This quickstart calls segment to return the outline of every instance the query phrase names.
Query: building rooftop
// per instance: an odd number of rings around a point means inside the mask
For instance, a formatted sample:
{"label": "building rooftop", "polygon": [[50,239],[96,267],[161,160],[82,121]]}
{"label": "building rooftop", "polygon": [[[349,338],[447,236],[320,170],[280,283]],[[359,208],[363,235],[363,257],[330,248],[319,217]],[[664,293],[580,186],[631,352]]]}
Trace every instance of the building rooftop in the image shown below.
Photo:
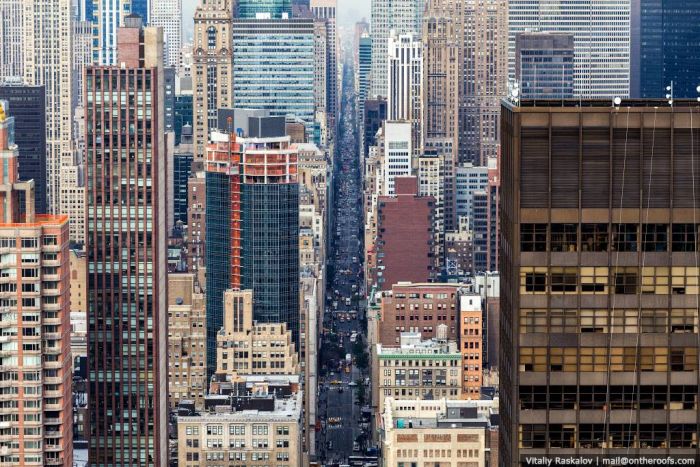
{"label": "building rooftop", "polygon": [[391,425],[395,429],[449,428],[493,428],[499,425],[498,408],[498,399],[494,400],[399,400],[388,397],[385,404],[385,411],[382,418],[385,426]]}
{"label": "building rooftop", "polygon": [[444,325],[438,326],[437,335],[439,336],[441,332],[440,327],[445,326],[444,332],[445,338],[441,339],[435,339],[421,340],[421,332],[402,332],[400,338],[400,346],[392,347],[382,346],[382,344],[377,344],[377,354],[379,358],[388,358],[412,356],[435,356],[445,358],[461,358],[461,354],[458,349],[455,341],[446,341],[447,327]]}
{"label": "building rooftop", "polygon": [[508,99],[502,99],[502,105],[514,111],[536,108],[559,108],[564,109],[577,108],[586,109],[591,108],[600,110],[606,108],[611,109],[620,108],[618,109],[637,108],[652,109],[656,107],[660,112],[672,112],[674,108],[700,108],[700,102],[690,99],[673,99],[673,106],[670,106],[667,99],[633,99],[621,98],[619,105],[614,105],[612,99],[522,99],[516,104]]}
{"label": "building rooftop", "polygon": [[205,397],[205,407],[208,400],[209,411],[190,412],[186,415],[178,415],[178,421],[182,423],[197,421],[207,422],[256,421],[279,421],[290,420],[290,422],[298,422],[301,416],[302,404],[302,392],[300,390],[286,397],[278,397],[268,394],[258,394],[244,397],[215,395]]}

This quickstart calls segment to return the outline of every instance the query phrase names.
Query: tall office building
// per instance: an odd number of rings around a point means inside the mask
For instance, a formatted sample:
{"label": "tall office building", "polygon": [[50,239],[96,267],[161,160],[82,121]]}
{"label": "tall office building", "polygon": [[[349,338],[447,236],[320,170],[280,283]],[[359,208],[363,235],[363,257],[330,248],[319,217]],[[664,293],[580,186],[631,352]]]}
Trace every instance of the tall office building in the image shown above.
{"label": "tall office building", "polygon": [[182,46],[182,0],[151,0],[151,13],[149,25],[155,27],[162,27],[164,32],[165,50],[165,66],[170,67],[177,67],[180,63],[180,57]]}
{"label": "tall office building", "polygon": [[[122,25],[125,18],[133,12],[136,1],[144,2],[147,0],[94,0],[92,9],[93,13],[93,63],[101,65],[113,65],[117,64],[117,44],[118,38],[117,29]],[[146,17],[142,12],[141,16],[143,21],[146,21]]]}
{"label": "tall office building", "polygon": [[299,186],[297,180],[297,149],[291,146],[289,136],[259,136],[240,137],[214,132],[207,151],[206,172],[206,223],[207,365],[208,373],[212,375],[216,368],[216,335],[223,325],[223,294],[226,289],[252,289],[255,297],[254,319],[260,322],[286,323],[293,334],[295,343],[299,344],[299,200]]}
{"label": "tall office building", "polygon": [[423,14],[426,0],[372,0],[371,7],[370,33],[372,40],[372,54],[371,89],[369,97],[374,98],[381,96],[387,98],[387,71],[388,43],[390,31],[394,30],[397,35],[412,33],[418,36],[421,32]]}
{"label": "tall office building", "polygon": [[0,101],[5,100],[8,105],[4,110],[7,115],[14,117],[14,140],[19,149],[18,164],[18,175],[20,180],[34,180],[35,188],[34,199],[34,208],[37,213],[47,213],[47,208],[46,190],[40,188],[46,186],[46,103],[44,86],[30,86],[17,83],[10,84],[6,82],[5,84],[0,84]]}
{"label": "tall office building", "polygon": [[391,31],[388,44],[388,58],[387,119],[392,120],[403,120],[411,122],[412,132],[412,147],[414,152],[419,152],[422,148],[422,129],[421,125],[422,111],[423,63],[422,44],[412,33],[396,35],[395,31]]}
{"label": "tall office building", "polygon": [[515,72],[515,41],[517,33],[526,32],[557,32],[574,34],[574,93],[576,97],[589,98],[628,97],[630,88],[630,4],[632,0],[616,0],[572,2],[565,0],[510,0],[508,4],[509,38],[509,77],[514,80]]}
{"label": "tall office building", "polygon": [[371,56],[372,42],[368,32],[364,32],[358,40],[358,63],[355,71],[356,77],[357,107],[357,118],[361,123],[364,113],[364,106],[368,96],[370,84],[371,62]]}
{"label": "tall office building", "polygon": [[4,78],[11,77],[22,77],[24,73],[23,26],[23,4],[22,0],[0,0],[0,37],[3,39],[0,42],[0,83]]}
{"label": "tall office building", "polygon": [[72,63],[72,82],[73,86],[72,95],[72,102],[73,108],[83,105],[83,74],[85,67],[92,64],[93,52],[93,23],[89,21],[81,21],[71,20],[73,35],[71,65]]}
{"label": "tall office building", "polygon": [[460,162],[470,161],[486,166],[488,158],[497,156],[500,141],[499,132],[500,100],[507,95],[507,45],[508,23],[508,0],[496,0],[476,1],[465,1],[463,45],[460,56],[463,61],[459,79],[459,137],[458,158]]}
{"label": "tall office building", "polygon": [[205,147],[211,130],[217,127],[217,113],[219,108],[231,108],[233,104],[232,84],[233,74],[231,27],[232,7],[230,0],[219,0],[207,1],[203,0],[195,11],[194,20],[193,71],[192,75],[193,97],[193,127],[195,151],[195,160],[203,162],[205,155]]}
{"label": "tall office building", "polygon": [[651,98],[662,98],[667,94],[666,87],[673,83],[674,98],[695,98],[698,94],[696,88],[700,83],[700,24],[697,20],[700,14],[700,4],[694,1],[674,0],[632,0],[631,39],[631,93],[632,97]]}
{"label": "tall office building", "polygon": [[395,194],[395,187],[394,178],[401,176],[410,176],[412,173],[412,156],[413,152],[412,139],[412,126],[410,121],[393,121],[387,120],[383,122],[382,140],[383,170],[383,195],[391,196]]}
{"label": "tall office building", "polygon": [[[328,60],[327,56],[328,52],[328,23],[324,20],[314,20],[314,82],[313,86],[314,94],[314,98],[315,120],[320,123],[323,128],[327,128],[328,124],[328,116],[327,112],[328,108],[327,102],[328,98],[327,88],[328,72]],[[330,135],[326,130],[322,136],[322,144],[325,145]]]}
{"label": "tall office building", "polygon": [[3,324],[2,340],[0,340],[0,379],[5,382],[3,390],[4,402],[0,409],[0,464],[16,466],[42,465],[67,467],[72,465],[72,387],[70,332],[68,221],[66,216],[41,215],[34,212],[34,180],[20,181],[18,177],[18,148],[14,143],[12,133],[13,117],[8,118],[0,108],[0,181],[0,247],[3,253],[0,268],[2,275],[0,306],[0,320]]}
{"label": "tall office building", "polygon": [[237,19],[233,19],[233,100],[237,108],[265,109],[269,111],[271,116],[283,116],[292,115],[304,121],[309,130],[314,121],[314,20],[310,18],[276,19]]}
{"label": "tall office building", "polygon": [[253,19],[261,15],[273,19],[288,18],[292,16],[292,0],[240,0],[236,2],[236,18],[245,19]]}
{"label": "tall office building", "polygon": [[72,115],[72,81],[70,0],[37,0],[24,3],[23,21],[24,27],[24,80],[27,85],[43,85],[45,89],[46,107],[46,162],[47,182],[46,187],[37,187],[38,190],[47,189],[47,212],[56,213],[59,209],[60,173],[61,164],[72,162],[71,137]]}
{"label": "tall office building", "polygon": [[387,103],[385,98],[380,99],[366,100],[363,106],[363,114],[361,120],[362,123],[361,156],[363,160],[367,158],[369,152],[369,148],[376,145],[377,141],[376,135],[378,130],[382,127],[383,122],[387,119]]}
{"label": "tall office building", "polygon": [[697,162],[698,103],[676,100],[672,108],[663,100],[637,101],[618,109],[607,101],[522,101],[518,107],[506,102],[502,110],[503,176],[501,214],[501,309],[500,328],[501,466],[516,466],[529,454],[624,457],[681,454],[698,457],[698,301],[700,274],[698,260],[699,177]]}
{"label": "tall office building", "polygon": [[515,63],[515,80],[519,85],[520,99],[540,99],[557,98],[562,99],[573,98],[574,55],[574,35],[569,33],[517,33],[516,38]]}
{"label": "tall office building", "polygon": [[166,195],[167,161],[164,137],[163,108],[163,37],[161,28],[142,28],[140,17],[126,16],[124,28],[118,28],[118,61],[124,66],[91,66],[86,69],[86,120],[104,123],[86,126],[87,161],[87,222],[88,288],[89,444],[90,465],[164,465],[167,459],[167,296]]}
{"label": "tall office building", "polygon": [[328,123],[328,134],[332,137],[335,133],[335,125],[338,112],[339,99],[338,60],[338,45],[336,17],[337,5],[337,0],[311,0],[309,5],[315,19],[324,21],[326,24],[327,38],[326,55],[327,64],[326,69],[327,74],[325,91],[326,95],[326,111]]}

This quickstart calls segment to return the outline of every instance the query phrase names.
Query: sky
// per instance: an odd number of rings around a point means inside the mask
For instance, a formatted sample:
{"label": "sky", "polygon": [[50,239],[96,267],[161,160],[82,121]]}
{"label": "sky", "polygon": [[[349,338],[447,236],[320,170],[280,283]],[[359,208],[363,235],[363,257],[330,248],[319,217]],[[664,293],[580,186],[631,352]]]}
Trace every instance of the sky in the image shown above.
{"label": "sky", "polygon": [[[370,7],[370,0],[338,0],[338,7],[337,18],[339,27],[350,27],[356,22],[360,20],[364,17],[369,19]],[[193,21],[193,14],[196,6],[199,0],[182,0],[183,18],[183,37],[184,41],[190,41],[192,35]]]}

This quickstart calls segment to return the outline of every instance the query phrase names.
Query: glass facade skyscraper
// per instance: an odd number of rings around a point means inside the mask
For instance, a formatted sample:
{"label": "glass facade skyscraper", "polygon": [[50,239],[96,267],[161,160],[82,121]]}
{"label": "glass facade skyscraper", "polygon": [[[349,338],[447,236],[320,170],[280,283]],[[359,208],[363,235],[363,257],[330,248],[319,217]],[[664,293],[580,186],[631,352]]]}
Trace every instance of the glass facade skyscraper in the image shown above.
{"label": "glass facade skyscraper", "polygon": [[265,15],[269,15],[270,18],[277,19],[281,18],[285,15],[291,18],[292,4],[292,0],[241,0],[237,2],[236,11],[236,17],[242,19],[253,19],[260,14]]}
{"label": "glass facade skyscraper", "polygon": [[700,3],[696,1],[680,0],[635,0],[632,21],[632,97],[651,98],[662,98],[667,94],[666,87],[673,83],[673,93],[675,98],[694,98],[698,95],[696,88],[700,83],[700,7]]}
{"label": "glass facade skyscraper", "polygon": [[237,107],[269,110],[271,116],[281,116],[294,115],[310,126],[314,120],[314,19],[297,18],[288,20],[252,19],[233,19],[233,100]]}

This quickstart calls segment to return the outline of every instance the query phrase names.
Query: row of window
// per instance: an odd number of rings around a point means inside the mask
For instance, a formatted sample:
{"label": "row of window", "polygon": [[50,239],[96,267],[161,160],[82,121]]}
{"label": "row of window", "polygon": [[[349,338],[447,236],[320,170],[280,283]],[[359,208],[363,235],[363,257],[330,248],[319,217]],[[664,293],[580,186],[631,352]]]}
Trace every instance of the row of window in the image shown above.
{"label": "row of window", "polygon": [[700,293],[700,267],[675,266],[671,267],[648,267],[625,266],[621,267],[520,267],[520,294],[543,294],[547,293],[560,294],[598,294],[605,295],[610,293],[617,294],[685,294],[696,295]]}
{"label": "row of window", "polygon": [[535,309],[525,308],[520,310],[519,333],[625,333],[636,334],[640,332],[645,333],[698,333],[698,311],[694,308],[654,309],[615,309],[611,310],[606,308],[596,309]]}
{"label": "row of window", "polygon": [[666,251],[683,252],[698,251],[698,224],[687,223],[671,224],[644,224],[628,223],[620,224],[584,223],[580,224],[574,223],[548,224],[544,223],[526,223],[520,225],[520,244],[522,252],[574,252],[578,251],[589,252],[634,252],[638,251],[651,252],[662,252]]}
{"label": "row of window", "polygon": [[[230,435],[245,435],[247,427],[251,427],[249,425],[239,424],[228,424],[228,430]],[[215,425],[206,425],[206,431],[207,435],[223,435],[225,427],[224,425],[217,424]],[[253,424],[250,429],[253,435],[267,435],[269,427],[267,424]],[[186,436],[199,435],[200,432],[199,425],[189,425],[185,427]],[[277,426],[275,430],[277,435],[289,435],[289,426]]]}
{"label": "row of window", "polygon": [[550,424],[524,424],[519,426],[519,447],[524,448],[580,448],[584,449],[599,448],[696,448],[698,440],[697,424],[673,424],[671,431],[666,424],[647,424],[625,423],[623,424],[587,424],[572,425]]}
{"label": "row of window", "polygon": [[655,386],[645,385],[641,386],[631,385],[579,385],[520,385],[519,390],[520,409],[530,410],[602,410],[606,409],[617,410],[639,409],[644,410],[694,410],[698,408],[698,393],[696,385],[661,385]]}
{"label": "row of window", "polygon": [[698,370],[698,347],[639,347],[606,347],[521,347],[519,371],[524,372],[624,372],[639,372],[694,371]]}

